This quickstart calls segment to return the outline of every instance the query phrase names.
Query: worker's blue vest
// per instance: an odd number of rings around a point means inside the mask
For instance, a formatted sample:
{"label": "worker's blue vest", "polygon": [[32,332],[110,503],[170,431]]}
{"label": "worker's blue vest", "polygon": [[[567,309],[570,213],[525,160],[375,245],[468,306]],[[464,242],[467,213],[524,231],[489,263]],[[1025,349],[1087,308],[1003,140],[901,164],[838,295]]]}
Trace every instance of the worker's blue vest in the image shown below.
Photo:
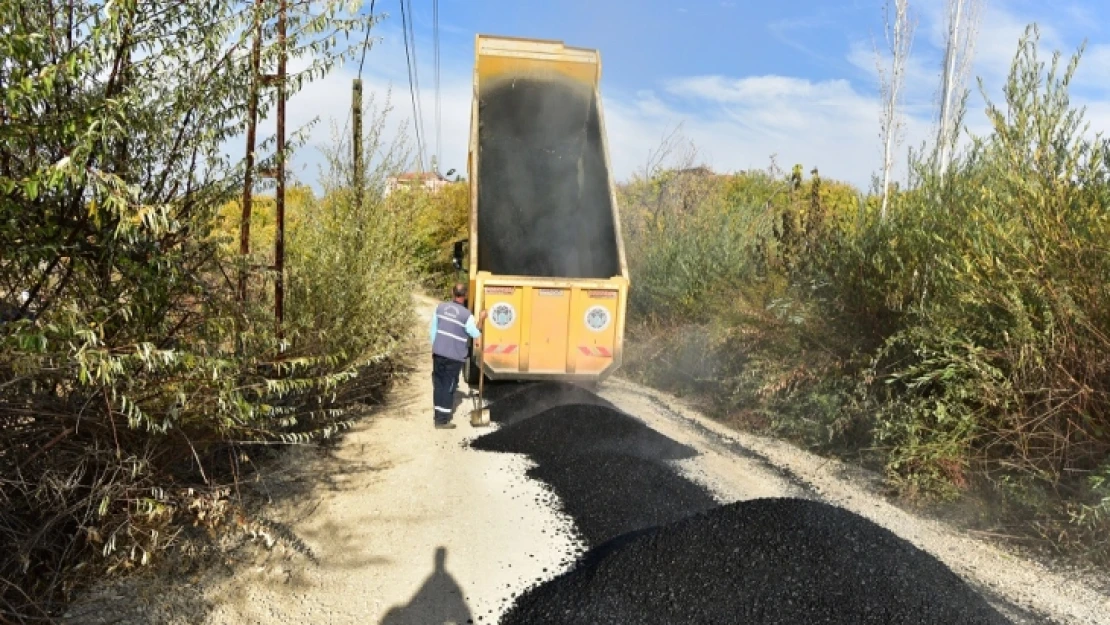
{"label": "worker's blue vest", "polygon": [[454,302],[440,303],[435,312],[437,319],[437,332],[433,342],[432,350],[434,354],[455,360],[464,361],[468,355],[468,342],[469,336],[465,329],[465,325],[472,315],[468,309]]}

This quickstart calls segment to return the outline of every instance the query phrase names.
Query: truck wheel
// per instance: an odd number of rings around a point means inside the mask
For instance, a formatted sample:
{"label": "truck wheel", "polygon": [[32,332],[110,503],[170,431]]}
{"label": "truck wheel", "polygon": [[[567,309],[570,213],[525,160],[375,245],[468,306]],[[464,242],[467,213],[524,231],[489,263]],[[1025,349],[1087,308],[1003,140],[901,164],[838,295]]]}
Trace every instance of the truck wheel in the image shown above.
{"label": "truck wheel", "polygon": [[465,376],[465,381],[469,386],[476,387],[479,381],[480,371],[472,358],[467,358],[464,366]]}

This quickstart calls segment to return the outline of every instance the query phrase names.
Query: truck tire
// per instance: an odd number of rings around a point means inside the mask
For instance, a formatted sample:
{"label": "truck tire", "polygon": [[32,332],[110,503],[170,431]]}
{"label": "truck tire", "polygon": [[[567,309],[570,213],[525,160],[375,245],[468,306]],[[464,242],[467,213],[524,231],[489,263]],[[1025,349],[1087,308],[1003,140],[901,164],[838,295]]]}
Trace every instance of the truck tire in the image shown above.
{"label": "truck tire", "polygon": [[477,387],[480,373],[477,366],[472,358],[467,358],[464,365],[464,378],[467,384],[472,387]]}

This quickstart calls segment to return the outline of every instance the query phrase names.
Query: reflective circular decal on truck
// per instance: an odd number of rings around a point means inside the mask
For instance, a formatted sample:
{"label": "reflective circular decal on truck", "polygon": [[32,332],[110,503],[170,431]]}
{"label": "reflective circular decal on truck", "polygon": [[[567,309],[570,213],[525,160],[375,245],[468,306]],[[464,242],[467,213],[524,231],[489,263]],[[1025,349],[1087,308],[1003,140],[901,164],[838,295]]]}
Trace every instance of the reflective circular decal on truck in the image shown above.
{"label": "reflective circular decal on truck", "polygon": [[607,328],[611,320],[611,315],[608,309],[602,306],[593,306],[588,309],[585,314],[585,324],[591,331],[600,332]]}
{"label": "reflective circular decal on truck", "polygon": [[494,305],[489,311],[488,318],[493,325],[498,328],[504,330],[511,326],[514,322],[516,318],[516,312],[514,307],[510,303],[502,302]]}

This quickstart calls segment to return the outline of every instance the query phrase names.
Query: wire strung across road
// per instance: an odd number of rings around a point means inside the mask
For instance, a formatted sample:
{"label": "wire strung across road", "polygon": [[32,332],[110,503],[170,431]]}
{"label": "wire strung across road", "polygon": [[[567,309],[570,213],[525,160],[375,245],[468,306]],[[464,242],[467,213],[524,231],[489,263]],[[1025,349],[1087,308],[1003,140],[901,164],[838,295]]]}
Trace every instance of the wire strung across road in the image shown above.
{"label": "wire strung across road", "polygon": [[435,109],[435,136],[436,140],[435,165],[436,175],[440,172],[442,160],[442,134],[441,111],[441,100],[440,77],[441,73],[440,54],[439,13],[439,0],[433,0],[433,35],[434,57]]}
{"label": "wire strung across road", "polygon": [[[422,111],[419,102],[419,83],[416,58],[415,37],[412,27],[414,22],[411,12],[411,1],[399,0],[402,16],[402,25],[404,33],[406,57],[409,79],[410,97],[412,102],[414,117],[414,130],[416,135],[418,162],[419,171],[423,171],[425,161],[424,154],[424,139]],[[406,3],[408,9],[406,13]]]}

